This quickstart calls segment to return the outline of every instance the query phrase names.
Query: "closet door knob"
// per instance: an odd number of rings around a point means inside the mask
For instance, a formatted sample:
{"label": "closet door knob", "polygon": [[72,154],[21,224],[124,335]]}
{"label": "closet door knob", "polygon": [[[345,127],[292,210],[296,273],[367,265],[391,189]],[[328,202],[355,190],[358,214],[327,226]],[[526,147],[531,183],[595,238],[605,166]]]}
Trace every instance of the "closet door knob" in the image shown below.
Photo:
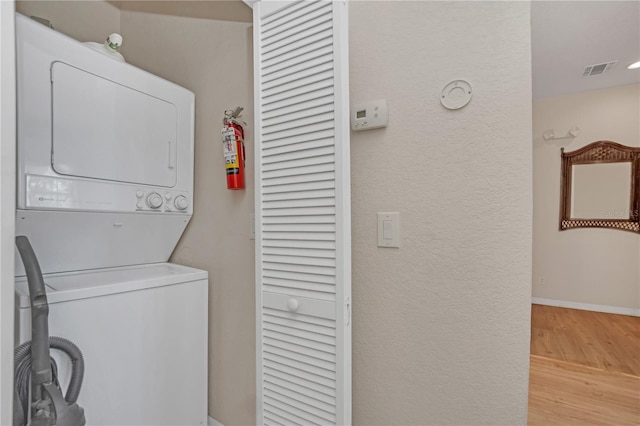
{"label": "closet door knob", "polygon": [[299,307],[299,303],[296,299],[290,298],[287,302],[287,308],[292,312],[297,312],[297,311]]}

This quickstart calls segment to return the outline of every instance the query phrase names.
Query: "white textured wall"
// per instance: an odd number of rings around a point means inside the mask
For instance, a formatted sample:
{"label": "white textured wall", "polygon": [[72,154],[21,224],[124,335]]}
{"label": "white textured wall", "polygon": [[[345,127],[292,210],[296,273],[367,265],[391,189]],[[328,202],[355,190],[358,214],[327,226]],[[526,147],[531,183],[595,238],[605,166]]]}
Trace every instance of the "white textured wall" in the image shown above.
{"label": "white textured wall", "polygon": [[121,30],[127,42],[122,52],[129,62],[192,90],[196,95],[195,140],[195,173],[194,216],[172,257],[173,262],[209,270],[209,415],[226,425],[255,423],[255,307],[254,242],[249,239],[250,214],[253,210],[253,143],[251,125],[247,131],[247,191],[230,191],[226,189],[226,175],[221,143],[222,118],[225,110],[238,106],[246,107],[245,119],[251,124],[253,120],[252,32],[250,24],[122,11]]}
{"label": "white textured wall", "polygon": [[[640,146],[640,85],[636,84],[536,100],[533,105],[534,200],[533,296],[558,301],[602,305],[617,308],[640,310],[640,238],[638,234],[609,229],[579,229],[559,232],[560,172],[560,148],[564,147],[566,151],[573,151],[598,140],[609,140],[629,146]],[[577,138],[554,141],[544,141],[542,135],[545,130],[554,129],[557,135],[565,132],[575,124],[582,130]]]}
{"label": "white textured wall", "polygon": [[[532,211],[530,11],[528,2],[352,2],[350,9],[350,94],[352,103],[381,98],[388,99],[389,127],[384,129],[352,134],[353,320],[353,401],[354,425],[526,424],[531,278],[531,231]],[[385,249],[377,247],[376,211],[400,211],[401,249]],[[440,105],[439,93],[450,80],[467,79],[473,87],[473,101],[463,109],[451,112]]]}
{"label": "white textured wall", "polygon": [[16,4],[16,11],[27,16],[36,16],[47,19],[52,23],[55,29],[79,41],[88,41],[103,42],[109,34],[120,31],[120,12],[118,8],[104,1],[97,0],[91,1],[69,1],[47,0],[18,0]]}

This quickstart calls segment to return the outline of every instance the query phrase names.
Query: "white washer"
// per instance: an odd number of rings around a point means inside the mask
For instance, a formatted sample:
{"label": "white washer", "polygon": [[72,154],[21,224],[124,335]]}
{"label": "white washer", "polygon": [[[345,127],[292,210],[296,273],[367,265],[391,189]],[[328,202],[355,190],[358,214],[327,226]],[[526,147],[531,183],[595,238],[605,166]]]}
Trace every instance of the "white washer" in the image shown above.
{"label": "white washer", "polygon": [[[143,265],[44,275],[49,306],[49,336],[65,337],[79,346],[85,358],[85,375],[78,403],[84,409],[88,425],[203,425],[207,423],[207,335],[208,273],[204,271],[168,263]],[[29,340],[31,332],[30,305],[26,278],[18,277],[16,283],[16,345]],[[56,351],[51,351],[59,366],[61,386],[65,392],[70,374],[70,363]]]}

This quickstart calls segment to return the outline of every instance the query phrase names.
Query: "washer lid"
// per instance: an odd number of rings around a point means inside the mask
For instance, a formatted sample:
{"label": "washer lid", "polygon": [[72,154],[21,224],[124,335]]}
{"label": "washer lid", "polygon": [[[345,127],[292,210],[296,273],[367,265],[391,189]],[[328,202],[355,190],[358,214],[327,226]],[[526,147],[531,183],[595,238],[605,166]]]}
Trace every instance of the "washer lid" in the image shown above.
{"label": "washer lid", "polygon": [[[111,268],[51,274],[44,274],[44,280],[46,285],[48,304],[120,293],[157,287],[179,284],[206,279],[209,272],[170,263],[158,263],[123,267]],[[28,288],[26,277],[18,277],[15,284],[16,304],[19,308],[29,308],[30,304]]]}

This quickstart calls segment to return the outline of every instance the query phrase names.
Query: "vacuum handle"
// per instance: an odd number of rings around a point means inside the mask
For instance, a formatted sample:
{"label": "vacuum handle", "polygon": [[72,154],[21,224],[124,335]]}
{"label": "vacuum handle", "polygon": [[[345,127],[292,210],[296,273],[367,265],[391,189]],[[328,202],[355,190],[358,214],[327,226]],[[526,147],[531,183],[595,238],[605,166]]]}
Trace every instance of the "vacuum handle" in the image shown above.
{"label": "vacuum handle", "polygon": [[44,280],[41,271],[37,258],[29,241],[26,236],[16,236],[16,245],[25,268],[29,290],[31,307],[32,346],[31,344],[32,363],[32,401],[41,399],[42,395],[35,395],[40,393],[40,385],[52,382],[49,347],[48,314],[49,310]]}

